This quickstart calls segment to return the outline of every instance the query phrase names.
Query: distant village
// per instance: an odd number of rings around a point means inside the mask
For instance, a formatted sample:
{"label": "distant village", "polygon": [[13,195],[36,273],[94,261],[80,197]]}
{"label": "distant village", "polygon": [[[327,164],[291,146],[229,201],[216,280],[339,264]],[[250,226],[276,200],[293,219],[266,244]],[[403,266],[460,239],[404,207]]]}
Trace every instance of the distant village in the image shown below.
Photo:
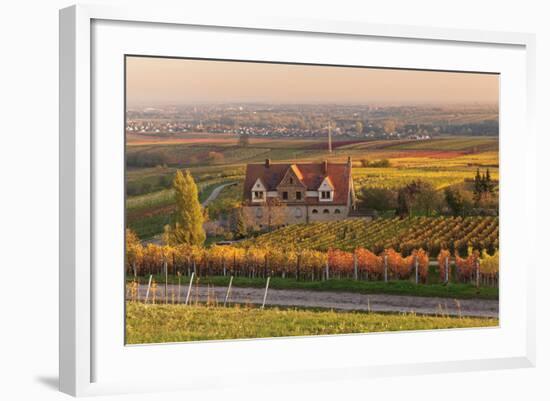
{"label": "distant village", "polygon": [[[126,132],[134,134],[165,136],[190,133],[228,134],[255,137],[310,138],[325,137],[330,128],[335,139],[399,139],[424,140],[441,135],[475,135],[480,136],[498,135],[498,119],[490,119],[473,122],[468,110],[449,109],[447,120],[439,115],[437,121],[433,121],[433,108],[428,107],[418,110],[420,106],[379,108],[366,106],[340,106],[331,108],[329,120],[324,105],[294,105],[276,106],[254,105],[233,107],[229,106],[205,106],[132,109],[127,113]],[[415,117],[413,123],[411,115],[413,111]]]}

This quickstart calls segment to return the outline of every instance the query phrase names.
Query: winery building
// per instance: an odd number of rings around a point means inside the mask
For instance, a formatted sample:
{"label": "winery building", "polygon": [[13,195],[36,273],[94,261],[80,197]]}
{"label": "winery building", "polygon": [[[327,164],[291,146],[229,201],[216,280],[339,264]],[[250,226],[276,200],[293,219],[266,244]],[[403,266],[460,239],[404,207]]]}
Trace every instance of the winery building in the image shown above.
{"label": "winery building", "polygon": [[347,218],[355,206],[355,196],[352,177],[352,163],[350,157],[346,163],[330,163],[326,161],[319,163],[273,163],[268,159],[263,164],[248,164],[245,177],[243,211],[247,225],[262,228],[301,223],[335,221]]}

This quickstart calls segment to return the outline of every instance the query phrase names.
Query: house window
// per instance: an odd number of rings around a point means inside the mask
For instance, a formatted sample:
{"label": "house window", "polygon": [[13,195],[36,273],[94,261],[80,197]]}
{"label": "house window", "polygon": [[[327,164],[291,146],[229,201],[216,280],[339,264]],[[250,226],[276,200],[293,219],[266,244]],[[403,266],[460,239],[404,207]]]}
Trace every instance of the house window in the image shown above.
{"label": "house window", "polygon": [[283,201],[284,200],[288,200],[288,192],[286,191],[285,190],[282,194]]}
{"label": "house window", "polygon": [[302,210],[298,208],[296,208],[294,212],[294,216],[297,218],[301,218],[302,216]]}
{"label": "house window", "polygon": [[318,214],[318,210],[317,209],[313,209],[312,212],[312,214]]}
{"label": "house window", "polygon": [[254,191],[253,193],[254,199],[263,199],[264,196],[264,192],[262,191]]}
{"label": "house window", "polygon": [[323,214],[329,214],[329,210],[328,209],[324,209],[323,212]]}
{"label": "house window", "polygon": [[341,213],[340,209],[335,209],[334,212],[336,214],[340,214]]}
{"label": "house window", "polygon": [[301,200],[302,198],[302,193],[300,192],[296,192],[296,200]]}
{"label": "house window", "polygon": [[289,182],[292,186],[293,183],[293,179],[294,178],[290,177]]}
{"label": "house window", "polygon": [[263,212],[262,208],[258,207],[257,209],[256,207],[256,216],[257,218],[261,218],[263,216]]}
{"label": "house window", "polygon": [[321,191],[321,199],[330,199],[330,191]]}

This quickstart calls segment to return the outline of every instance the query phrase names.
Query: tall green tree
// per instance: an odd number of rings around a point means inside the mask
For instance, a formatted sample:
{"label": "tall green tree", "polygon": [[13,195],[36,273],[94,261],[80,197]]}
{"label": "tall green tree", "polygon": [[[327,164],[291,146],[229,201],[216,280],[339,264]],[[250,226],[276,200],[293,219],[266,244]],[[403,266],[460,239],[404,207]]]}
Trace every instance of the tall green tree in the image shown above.
{"label": "tall green tree", "polygon": [[367,210],[372,209],[380,211],[393,210],[397,208],[397,193],[395,190],[387,188],[377,188],[363,187],[358,193],[358,205],[359,209]]}
{"label": "tall green tree", "polygon": [[494,185],[490,175],[490,172],[488,168],[487,168],[486,172],[483,178],[484,188],[485,192],[490,193],[492,193],[494,189]]}
{"label": "tall green tree", "polygon": [[244,238],[247,236],[248,232],[246,223],[242,208],[239,208],[235,210],[236,225],[235,223],[235,237],[238,239]]}
{"label": "tall green tree", "polygon": [[206,238],[203,226],[204,220],[204,215],[198,197],[198,190],[195,182],[192,176],[188,170],[184,172],[177,170],[172,185],[175,191],[175,195],[176,209],[170,227],[167,228],[165,234],[166,242],[173,245],[178,244],[202,245]]}
{"label": "tall green tree", "polygon": [[473,207],[473,203],[471,197],[471,193],[467,191],[457,188],[447,187],[444,192],[446,202],[450,210],[454,216],[464,216],[468,215]]}
{"label": "tall green tree", "polygon": [[404,186],[399,189],[397,195],[397,205],[396,214],[401,217],[412,216],[413,214],[417,214],[429,216],[439,211],[442,205],[442,200],[441,196],[430,183],[419,180],[415,180]]}
{"label": "tall green tree", "polygon": [[477,205],[481,199],[482,195],[484,191],[484,181],[482,177],[481,176],[479,168],[478,167],[474,180],[474,190],[473,188],[474,198]]}

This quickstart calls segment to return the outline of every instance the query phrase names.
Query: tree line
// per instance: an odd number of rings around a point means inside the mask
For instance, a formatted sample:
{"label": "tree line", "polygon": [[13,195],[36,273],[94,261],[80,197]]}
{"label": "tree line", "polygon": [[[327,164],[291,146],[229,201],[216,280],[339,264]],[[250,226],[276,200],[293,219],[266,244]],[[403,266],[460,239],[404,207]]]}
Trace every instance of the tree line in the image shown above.
{"label": "tree line", "polygon": [[496,194],[497,182],[492,179],[488,168],[482,175],[478,168],[473,181],[473,187],[470,191],[467,185],[450,186],[441,191],[437,190],[431,183],[421,180],[414,180],[404,186],[396,188],[363,187],[358,193],[358,209],[363,210],[373,210],[379,212],[389,212],[401,217],[408,217],[416,215],[429,216],[447,215],[458,216],[485,215],[498,215],[498,198]]}

